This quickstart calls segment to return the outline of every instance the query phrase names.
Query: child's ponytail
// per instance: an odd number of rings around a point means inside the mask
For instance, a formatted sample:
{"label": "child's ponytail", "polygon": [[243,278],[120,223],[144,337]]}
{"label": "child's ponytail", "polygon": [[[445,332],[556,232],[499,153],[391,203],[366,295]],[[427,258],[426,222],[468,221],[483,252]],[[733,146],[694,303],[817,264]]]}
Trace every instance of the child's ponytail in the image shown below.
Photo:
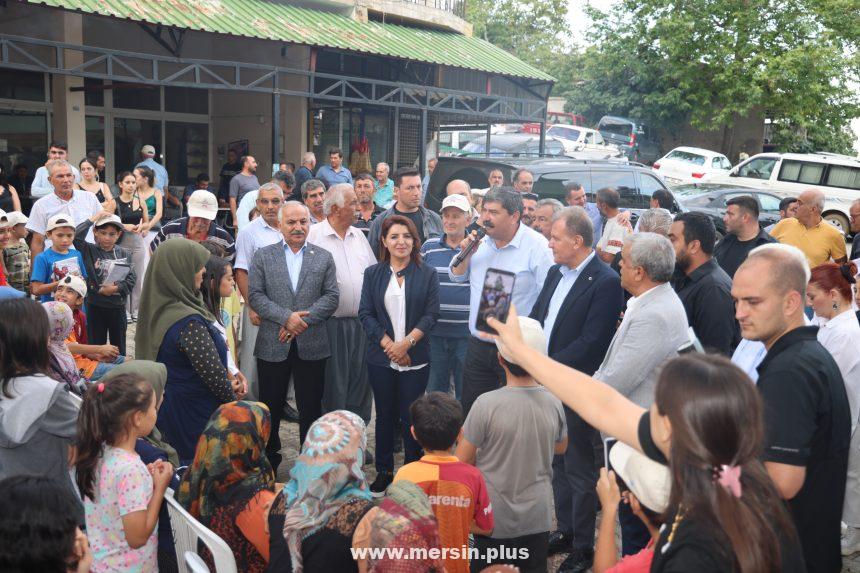
{"label": "child's ponytail", "polygon": [[95,500],[94,487],[97,466],[105,443],[112,445],[121,439],[128,428],[129,417],[136,412],[146,412],[154,398],[152,386],[142,377],[132,374],[124,374],[114,378],[108,383],[100,382],[92,385],[85,394],[78,419],[76,469],[76,482],[82,496]]}

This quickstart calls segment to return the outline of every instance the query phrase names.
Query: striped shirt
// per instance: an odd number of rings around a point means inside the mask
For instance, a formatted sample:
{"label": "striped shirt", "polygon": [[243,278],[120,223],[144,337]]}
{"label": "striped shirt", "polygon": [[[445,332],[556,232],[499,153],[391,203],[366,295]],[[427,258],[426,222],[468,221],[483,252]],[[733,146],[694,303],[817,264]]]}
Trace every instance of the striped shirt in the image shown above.
{"label": "striped shirt", "polygon": [[[232,263],[235,257],[236,251],[235,241],[228,231],[219,226],[215,221],[211,221],[208,233],[206,240],[220,247],[224,252],[223,258]],[[150,244],[150,249],[153,253],[163,241],[175,238],[187,238],[187,230],[189,217],[183,217],[164,224]]]}
{"label": "striped shirt", "polygon": [[440,238],[431,238],[426,240],[421,249],[425,263],[436,268],[439,280],[439,293],[440,313],[439,318],[431,334],[435,336],[450,337],[467,337],[469,333],[469,307],[470,287],[469,282],[456,283],[450,280],[448,270],[451,261],[459,252],[459,248],[455,249],[450,247],[446,242],[444,233]]}

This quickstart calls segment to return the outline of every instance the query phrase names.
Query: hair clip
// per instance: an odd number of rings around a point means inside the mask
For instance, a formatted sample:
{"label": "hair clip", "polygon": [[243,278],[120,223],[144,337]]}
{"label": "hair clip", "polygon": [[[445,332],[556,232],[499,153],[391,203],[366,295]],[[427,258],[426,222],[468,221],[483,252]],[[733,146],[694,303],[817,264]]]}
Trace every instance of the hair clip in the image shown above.
{"label": "hair clip", "polygon": [[736,465],[731,465],[733,466],[723,464],[716,471],[718,483],[728,492],[737,498],[741,498],[742,489],[740,480],[742,471],[740,466]]}
{"label": "hair clip", "polygon": [[103,393],[105,388],[105,387],[104,383],[101,382],[97,384],[97,389],[98,393]]}

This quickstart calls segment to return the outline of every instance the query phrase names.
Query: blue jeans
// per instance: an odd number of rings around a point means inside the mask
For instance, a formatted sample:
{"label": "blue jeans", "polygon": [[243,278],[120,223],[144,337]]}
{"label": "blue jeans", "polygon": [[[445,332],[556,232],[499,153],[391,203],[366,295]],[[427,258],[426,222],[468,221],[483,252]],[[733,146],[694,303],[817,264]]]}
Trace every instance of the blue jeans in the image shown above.
{"label": "blue jeans", "polygon": [[122,364],[125,360],[125,356],[119,355],[114,362],[110,363],[103,362],[99,362],[90,378],[90,381],[93,382],[97,381],[113,369],[115,365]]}
{"label": "blue jeans", "polygon": [[430,375],[427,392],[435,391],[448,393],[450,388],[450,380],[453,374],[455,392],[455,397],[460,401],[462,388],[463,369],[469,337],[446,337],[430,335]]}
{"label": "blue jeans", "polygon": [[412,403],[424,394],[427,386],[429,365],[417,370],[400,372],[386,366],[367,364],[369,378],[373,391],[373,397],[376,407],[376,472],[392,472],[394,468],[394,457],[393,446],[396,421],[400,420],[404,451],[405,464],[416,461],[421,457],[421,448],[411,433],[411,417],[409,409]]}

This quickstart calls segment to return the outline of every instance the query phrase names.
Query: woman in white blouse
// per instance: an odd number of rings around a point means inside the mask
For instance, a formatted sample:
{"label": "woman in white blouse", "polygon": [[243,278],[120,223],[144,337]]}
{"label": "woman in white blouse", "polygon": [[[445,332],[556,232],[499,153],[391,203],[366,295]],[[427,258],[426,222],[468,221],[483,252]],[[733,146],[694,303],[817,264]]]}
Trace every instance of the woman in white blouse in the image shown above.
{"label": "woman in white blouse", "polygon": [[842,540],[842,553],[847,556],[860,550],[860,432],[856,432],[860,405],[860,324],[852,306],[853,295],[852,288],[855,284],[856,266],[851,262],[844,264],[826,263],[813,268],[807,291],[807,298],[816,315],[815,322],[819,325],[818,340],[830,352],[838,366],[843,377],[852,415],[852,438],[850,447],[845,499],[843,509],[843,520],[848,526],[847,534]]}

